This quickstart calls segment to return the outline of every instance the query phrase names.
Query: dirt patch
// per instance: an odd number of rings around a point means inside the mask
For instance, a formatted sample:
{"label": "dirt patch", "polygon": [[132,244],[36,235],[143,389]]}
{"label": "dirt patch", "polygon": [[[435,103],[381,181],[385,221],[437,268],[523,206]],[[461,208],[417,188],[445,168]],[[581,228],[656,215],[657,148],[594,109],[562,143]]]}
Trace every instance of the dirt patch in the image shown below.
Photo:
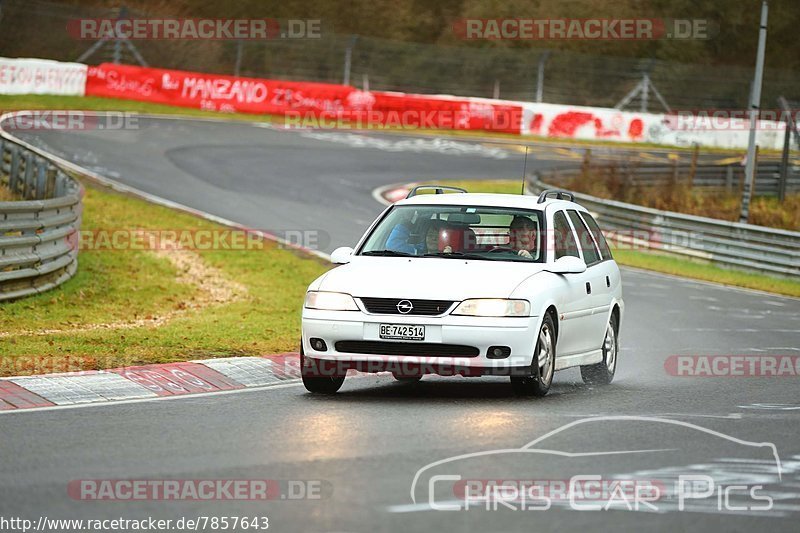
{"label": "dirt patch", "polygon": [[33,330],[25,330],[0,333],[0,338],[12,336],[38,336],[91,331],[107,329],[114,330],[121,330],[145,327],[159,327],[173,319],[191,311],[219,305],[224,305],[246,298],[248,291],[245,286],[229,279],[219,270],[207,264],[196,251],[179,249],[176,244],[163,241],[155,241],[155,236],[142,231],[145,238],[150,238],[152,242],[159,242],[160,248],[149,252],[170,262],[177,271],[175,282],[194,286],[197,290],[190,299],[180,302],[177,309],[160,315],[150,315],[133,320],[94,324],[73,328]]}

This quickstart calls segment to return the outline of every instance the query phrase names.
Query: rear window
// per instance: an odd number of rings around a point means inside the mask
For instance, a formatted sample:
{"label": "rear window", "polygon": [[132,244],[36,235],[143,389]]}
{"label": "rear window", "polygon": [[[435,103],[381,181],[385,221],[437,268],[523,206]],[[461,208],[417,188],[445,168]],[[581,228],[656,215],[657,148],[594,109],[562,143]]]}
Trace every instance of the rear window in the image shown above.
{"label": "rear window", "polygon": [[563,211],[558,211],[553,215],[554,233],[554,239],[555,259],[568,256],[580,257],[576,240],[572,229],[567,220],[566,216]]}
{"label": "rear window", "polygon": [[593,217],[588,213],[583,212],[581,215],[587,224],[599,248],[603,259],[608,260],[613,259],[609,246],[599,226]]}
{"label": "rear window", "polygon": [[585,264],[590,265],[601,261],[601,257],[588,228],[575,210],[569,210],[568,215],[574,226],[578,236],[579,246],[583,252]]}

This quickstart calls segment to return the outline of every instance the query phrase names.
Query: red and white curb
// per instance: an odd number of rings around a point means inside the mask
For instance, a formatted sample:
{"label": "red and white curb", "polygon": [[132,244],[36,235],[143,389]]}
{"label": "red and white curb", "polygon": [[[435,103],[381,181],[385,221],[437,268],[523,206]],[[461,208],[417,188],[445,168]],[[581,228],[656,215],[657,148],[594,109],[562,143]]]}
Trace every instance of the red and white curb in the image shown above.
{"label": "red and white curb", "polygon": [[379,203],[385,206],[387,206],[405,198],[408,194],[411,188],[419,184],[416,183],[406,183],[404,184],[392,184],[376,188],[372,192],[372,197]]}
{"label": "red and white curb", "polygon": [[266,387],[298,380],[300,376],[298,353],[287,353],[278,355],[259,357],[236,357],[163,364],[157,364],[104,370],[5,378],[0,379],[0,411],[4,411],[120,401],[152,399],[162,397],[219,392],[257,387]]}

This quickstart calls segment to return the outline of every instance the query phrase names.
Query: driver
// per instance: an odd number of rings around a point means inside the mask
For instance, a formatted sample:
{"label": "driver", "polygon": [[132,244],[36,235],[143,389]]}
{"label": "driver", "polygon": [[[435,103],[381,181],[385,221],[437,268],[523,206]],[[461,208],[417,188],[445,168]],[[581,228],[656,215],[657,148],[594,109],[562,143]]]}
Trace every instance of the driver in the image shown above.
{"label": "driver", "polygon": [[519,256],[529,259],[533,259],[536,251],[537,235],[536,225],[530,218],[523,216],[515,216],[512,221],[509,227],[509,246],[516,251]]}

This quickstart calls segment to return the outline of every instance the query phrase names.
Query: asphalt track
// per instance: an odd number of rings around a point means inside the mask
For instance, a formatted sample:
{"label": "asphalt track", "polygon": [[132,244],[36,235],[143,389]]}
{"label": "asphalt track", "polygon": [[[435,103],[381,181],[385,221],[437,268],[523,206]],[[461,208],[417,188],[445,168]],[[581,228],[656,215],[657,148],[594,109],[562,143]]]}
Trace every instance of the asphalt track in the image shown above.
{"label": "asphalt track", "polygon": [[[0,418],[0,516],[64,518],[172,518],[206,516],[269,516],[271,531],[463,531],[618,530],[795,531],[800,511],[800,410],[797,377],[673,377],[664,366],[671,355],[800,355],[800,301],[625,269],[623,275],[626,306],[618,374],[612,387],[586,388],[574,368],[557,374],[551,394],[545,399],[516,399],[504,379],[427,378],[415,385],[395,384],[390,377],[376,376],[350,380],[334,398],[315,397],[296,386],[176,400],[9,414]],[[513,177],[521,175],[522,153],[518,148],[461,141],[456,145],[427,137],[285,131],[239,123],[187,122],[147,119],[133,132],[40,132],[20,136],[70,160],[138,189],[261,229],[319,232],[322,250],[353,243],[382,207],[371,197],[374,187],[398,182],[448,178]],[[713,496],[689,501],[682,512],[669,490],[652,508],[579,511],[558,500],[548,510],[514,505],[456,511],[432,510],[426,485],[433,473],[462,475],[463,479],[564,480],[587,474],[671,483],[677,476],[691,473],[709,475],[716,483]],[[71,479],[243,479],[320,480],[322,499],[290,501],[126,502],[76,501],[66,491]],[[562,164],[576,158],[568,148],[535,147],[528,166]],[[422,472],[412,500],[412,483],[419,468],[454,456],[502,449],[504,453],[463,458]],[[765,485],[755,493],[773,498],[769,511],[752,509],[765,503],[740,490],[719,490],[736,484]],[[574,422],[579,422],[536,445],[549,453],[514,453],[530,441]],[[458,496],[446,483],[435,485],[434,504],[453,503]],[[779,456],[781,478],[770,446],[751,446],[746,443],[771,443]]]}

